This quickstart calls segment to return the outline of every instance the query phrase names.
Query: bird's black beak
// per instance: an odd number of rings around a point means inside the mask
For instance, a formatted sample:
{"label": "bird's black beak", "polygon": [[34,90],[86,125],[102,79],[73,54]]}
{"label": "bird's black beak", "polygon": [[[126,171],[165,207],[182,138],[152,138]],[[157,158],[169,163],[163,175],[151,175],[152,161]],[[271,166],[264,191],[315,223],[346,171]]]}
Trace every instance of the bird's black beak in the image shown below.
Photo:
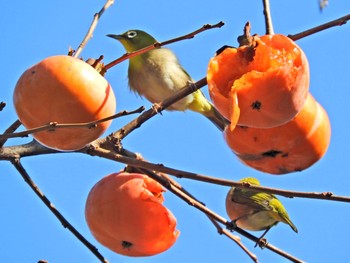
{"label": "bird's black beak", "polygon": [[124,39],[123,38],[123,36],[121,35],[109,34],[105,36],[118,40]]}

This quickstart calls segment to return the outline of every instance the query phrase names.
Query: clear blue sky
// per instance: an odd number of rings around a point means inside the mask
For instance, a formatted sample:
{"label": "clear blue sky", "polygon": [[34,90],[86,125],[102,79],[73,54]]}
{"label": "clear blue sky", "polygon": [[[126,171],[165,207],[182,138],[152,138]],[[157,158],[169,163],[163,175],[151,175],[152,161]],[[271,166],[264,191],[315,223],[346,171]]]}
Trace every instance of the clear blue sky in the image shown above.
{"label": "clear blue sky", "polygon": [[[156,116],[126,138],[123,142],[125,148],[140,153],[149,161],[184,170],[235,180],[248,176],[257,177],[264,185],[299,191],[330,191],[338,195],[350,195],[348,161],[347,154],[350,150],[350,144],[348,140],[349,118],[348,114],[350,73],[349,60],[350,25],[343,25],[297,41],[308,57],[311,71],[311,92],[327,111],[332,122],[332,136],[330,148],[323,159],[306,171],[280,176],[274,176],[253,170],[241,164],[226,145],[221,134],[204,118],[192,112],[180,113],[166,112],[161,116]],[[169,47],[175,51],[183,65],[196,80],[205,76],[208,62],[218,48],[225,44],[236,45],[236,38],[241,32],[246,21],[251,21],[253,33],[264,34],[264,24],[261,1],[182,1],[141,0],[137,1],[118,1],[102,16],[94,35],[81,55],[85,58],[105,55],[105,62],[111,61],[124,53],[122,45],[104,35],[112,33],[120,33],[132,27],[148,31],[161,41],[190,32],[207,23],[226,22],[225,27],[204,32],[193,39],[173,44]],[[101,246],[90,234],[84,218],[85,200],[90,189],[101,177],[124,168],[122,164],[79,154],[61,154],[24,158],[23,163],[31,176],[46,195],[76,228],[91,241],[110,262],[251,262],[244,252],[224,236],[220,236],[205,216],[170,193],[165,193],[166,204],[176,216],[181,234],[176,244],[169,250],[157,256],[146,258],[130,258],[118,255]],[[2,12],[0,19],[1,29],[0,100],[9,104],[0,114],[0,130],[6,129],[16,118],[12,102],[12,95],[15,84],[20,75],[26,68],[48,56],[67,53],[69,46],[76,48],[86,33],[94,15],[105,2],[80,0],[44,1],[32,0],[18,3],[3,0],[0,5]],[[99,262],[70,232],[65,229],[39,200],[9,163],[2,161],[0,165],[0,200],[1,214],[0,257],[2,262],[36,262],[41,258],[51,263],[74,262]],[[267,233],[269,242],[307,262],[344,262],[348,257],[350,204],[306,199],[288,199],[280,197],[300,233],[296,234],[286,225],[281,224]],[[275,32],[283,34],[293,34],[350,13],[350,5],[348,0],[331,1],[324,11],[320,13],[317,0],[307,1],[296,0],[292,1],[272,1],[271,5]],[[117,97],[118,110],[131,110],[143,105],[150,108],[150,103],[129,92],[127,85],[127,61],[108,71],[106,77],[114,89]],[[213,210],[225,217],[224,199],[228,188],[182,179],[180,183]],[[255,253],[261,262],[287,262],[282,258],[265,249],[254,248],[254,243],[242,237],[243,243]],[[118,129],[135,117],[131,116],[114,121],[108,132]],[[28,142],[28,139],[10,140],[11,144]]]}

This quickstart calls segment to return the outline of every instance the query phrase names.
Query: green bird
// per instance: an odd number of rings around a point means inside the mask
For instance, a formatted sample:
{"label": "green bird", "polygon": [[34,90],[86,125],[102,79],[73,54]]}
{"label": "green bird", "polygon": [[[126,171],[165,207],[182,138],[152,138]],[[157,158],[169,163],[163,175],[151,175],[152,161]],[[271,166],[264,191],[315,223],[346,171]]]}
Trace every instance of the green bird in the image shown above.
{"label": "green bird", "polygon": [[[256,231],[265,230],[261,238],[267,233],[270,228],[274,226],[279,222],[287,224],[297,233],[298,231],[295,225],[291,221],[287,212],[283,205],[275,195],[254,190],[247,188],[242,188],[232,187],[229,191],[226,198],[226,210],[229,217],[236,226],[247,230]],[[260,185],[260,182],[256,178],[248,177],[240,180],[240,182],[248,183],[251,185]]]}
{"label": "green bird", "polygon": [[[142,96],[146,97],[151,103],[158,103],[174,94],[177,91],[184,87],[190,82],[195,82],[180,64],[175,54],[169,49],[159,47],[129,59],[128,76],[130,89]],[[180,111],[191,110],[199,113],[203,115],[211,121],[223,132],[228,122],[205,97],[201,91],[197,90],[169,107],[168,110],[175,110]],[[158,41],[146,32],[139,30],[129,30],[120,35],[109,34],[107,36],[115,39],[121,42],[127,52],[133,52],[154,44]]]}

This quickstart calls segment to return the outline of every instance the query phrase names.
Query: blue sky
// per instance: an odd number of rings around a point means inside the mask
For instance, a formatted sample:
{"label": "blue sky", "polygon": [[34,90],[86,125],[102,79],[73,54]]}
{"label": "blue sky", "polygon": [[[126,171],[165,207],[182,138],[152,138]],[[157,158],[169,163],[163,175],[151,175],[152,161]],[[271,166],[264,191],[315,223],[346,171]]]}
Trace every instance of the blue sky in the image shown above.
{"label": "blue sky", "polygon": [[[167,112],[153,118],[122,141],[125,148],[140,153],[149,161],[188,171],[235,180],[248,176],[257,177],[264,185],[286,189],[302,191],[329,191],[335,194],[350,196],[347,154],[350,150],[348,114],[350,73],[348,44],[350,40],[350,25],[343,25],[297,41],[307,55],[310,66],[311,82],[310,91],[328,112],[332,126],[331,146],[323,159],[305,171],[281,176],[275,176],[255,171],[239,162],[227,146],[221,133],[204,118],[194,113]],[[82,53],[83,58],[96,57],[103,54],[107,63],[125,53],[122,45],[104,35],[120,33],[132,28],[146,30],[162,41],[188,33],[207,23],[225,22],[225,27],[202,33],[193,39],[172,44],[169,48],[175,51],[183,65],[195,80],[205,76],[208,62],[218,48],[225,44],[236,45],[236,37],[241,34],[244,24],[250,20],[253,33],[265,34],[261,1],[180,1],[140,0],[136,2],[118,0],[102,17],[92,38]],[[99,244],[90,234],[84,218],[85,200],[90,189],[101,177],[124,168],[122,164],[79,154],[61,154],[23,158],[23,164],[33,179],[45,194],[74,226],[95,245],[110,262],[251,262],[244,252],[231,241],[219,235],[204,215],[169,192],[165,193],[165,203],[176,216],[181,234],[176,244],[169,250],[157,256],[146,258],[130,258],[113,253]],[[105,1],[64,0],[55,2],[34,0],[17,3],[2,0],[0,21],[2,26],[0,52],[2,60],[0,64],[0,100],[7,102],[7,106],[0,114],[0,130],[4,130],[17,118],[12,103],[12,93],[17,80],[25,69],[48,56],[67,53],[69,47],[77,48],[92,20],[93,14],[99,11]],[[0,200],[1,214],[0,257],[3,262],[36,262],[41,258],[51,263],[66,262],[99,262],[71,233],[69,233],[55,218],[28,187],[9,162],[2,161],[0,165]],[[300,233],[296,234],[286,225],[280,224],[266,235],[270,243],[307,262],[338,262],[348,258],[347,244],[350,231],[350,205],[346,203],[295,198],[289,199],[280,197]],[[291,1],[272,1],[271,6],[275,32],[283,34],[293,34],[340,17],[350,13],[350,6],[347,0],[330,1],[329,6],[321,13],[316,0],[308,1],[295,0]],[[113,87],[117,97],[117,110],[133,110],[143,105],[148,109],[151,104],[129,92],[127,85],[127,61],[108,70],[106,77]],[[180,183],[210,208],[225,217],[224,200],[229,188],[182,179]],[[243,243],[263,262],[287,262],[282,258],[266,249],[254,248],[254,243],[242,237]],[[135,117],[129,116],[114,121],[107,133],[118,129]],[[30,138],[10,140],[9,144],[26,143]],[[203,91],[207,94],[206,86]]]}

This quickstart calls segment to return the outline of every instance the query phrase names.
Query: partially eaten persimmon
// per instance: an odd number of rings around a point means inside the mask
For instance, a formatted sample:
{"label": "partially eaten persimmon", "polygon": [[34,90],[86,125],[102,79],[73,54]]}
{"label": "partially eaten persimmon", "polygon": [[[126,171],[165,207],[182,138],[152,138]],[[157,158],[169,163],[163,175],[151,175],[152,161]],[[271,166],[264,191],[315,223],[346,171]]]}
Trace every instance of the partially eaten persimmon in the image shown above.
{"label": "partially eaten persimmon", "polygon": [[290,39],[286,36],[277,34],[275,35],[266,35],[261,37],[255,36],[254,40],[251,44],[241,46],[237,48],[226,48],[219,54],[211,59],[208,67],[207,78],[210,95],[213,102],[216,107],[227,119],[231,120],[231,128],[236,125],[261,128],[267,128],[279,126],[289,121],[300,111],[304,104],[309,90],[309,68],[307,59],[303,51]]}
{"label": "partially eaten persimmon", "polygon": [[299,114],[286,124],[276,127],[267,129],[238,126],[232,131],[228,127],[225,131],[225,139],[229,146],[242,162],[253,168],[263,172],[274,174],[284,174],[303,170],[309,167],[322,158],[326,152],[330,143],[331,133],[331,125],[327,113],[319,103],[309,94],[307,100]]}
{"label": "partially eaten persimmon", "polygon": [[162,205],[164,199],[162,192],[164,191],[161,185],[146,175],[134,173],[121,172],[108,175],[98,182],[91,190],[88,196],[86,204],[85,213],[87,223],[94,237],[103,245],[115,252],[124,255],[137,257],[142,256],[151,256],[162,252],[170,248],[175,242],[179,236],[179,232],[176,228],[176,219],[168,209]]}
{"label": "partially eaten persimmon", "polygon": [[[46,58],[28,69],[21,76],[16,85],[13,98],[16,111],[20,121],[28,129],[36,128],[54,122],[61,124],[72,124],[92,122],[113,115],[116,108],[116,101],[113,90],[105,78],[100,75],[95,69],[83,61],[79,59],[69,56],[60,55]],[[52,148],[59,150],[78,150],[99,137],[109,126],[112,121],[107,121],[90,128],[86,127],[78,128],[61,128],[48,131],[41,131],[33,134],[34,138],[46,146]]]}

